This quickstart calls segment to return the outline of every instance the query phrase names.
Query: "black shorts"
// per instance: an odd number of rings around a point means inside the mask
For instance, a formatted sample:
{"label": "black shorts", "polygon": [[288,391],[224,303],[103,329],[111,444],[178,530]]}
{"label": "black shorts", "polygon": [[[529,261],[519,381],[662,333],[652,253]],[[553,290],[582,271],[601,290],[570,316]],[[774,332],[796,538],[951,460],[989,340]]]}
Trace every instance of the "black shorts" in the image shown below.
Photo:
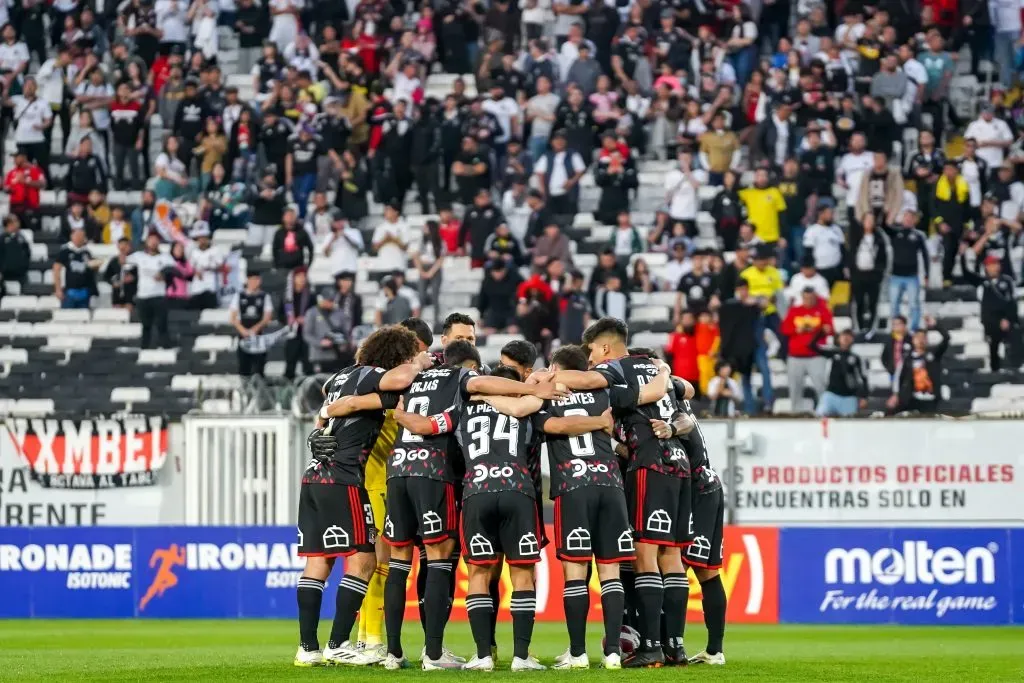
{"label": "black shorts", "polygon": [[372,510],[366,490],[359,486],[336,484],[302,483],[300,490],[298,513],[298,556],[332,557],[347,556],[360,552],[373,553],[377,534]]}
{"label": "black shorts", "polygon": [[461,528],[461,544],[466,562],[475,565],[489,565],[497,563],[501,554],[505,556],[507,562],[513,565],[532,564],[541,561],[541,534],[536,502],[525,494],[515,491],[474,494],[463,501]]}
{"label": "black shorts", "polygon": [[621,489],[610,486],[586,486],[563,493],[554,500],[554,529],[557,557],[563,561],[580,562],[589,562],[592,557],[603,564],[635,560],[635,546],[630,528],[625,495]]}
{"label": "black shorts", "polygon": [[425,546],[454,538],[458,523],[458,516],[453,484],[424,477],[394,477],[387,481],[387,510],[383,536],[386,542],[393,546],[411,545],[418,537]]}
{"label": "black shorts", "polygon": [[675,547],[682,545],[688,537],[689,509],[682,509],[684,498],[681,491],[682,485],[688,488],[690,482],[645,468],[640,468],[626,473],[626,495],[630,520],[636,542]]}
{"label": "black shorts", "polygon": [[722,566],[724,553],[723,544],[724,509],[724,497],[722,489],[706,493],[693,493],[693,517],[694,535],[693,542],[683,550],[683,560],[691,566],[717,570]]}

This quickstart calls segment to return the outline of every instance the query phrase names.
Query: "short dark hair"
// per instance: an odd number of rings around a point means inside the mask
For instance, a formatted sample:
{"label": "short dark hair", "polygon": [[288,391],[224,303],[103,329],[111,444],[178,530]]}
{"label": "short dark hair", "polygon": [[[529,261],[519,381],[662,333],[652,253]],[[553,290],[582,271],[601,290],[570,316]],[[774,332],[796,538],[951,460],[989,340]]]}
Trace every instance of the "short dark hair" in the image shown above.
{"label": "short dark hair", "polygon": [[614,335],[624,344],[627,342],[629,333],[627,324],[621,320],[610,317],[603,317],[584,331],[582,342],[588,345],[593,345],[594,341],[599,338],[606,335]]}
{"label": "short dark hair", "polygon": [[636,356],[645,357],[654,360],[660,360],[661,358],[657,351],[655,349],[648,347],[632,347],[628,349],[628,354],[631,356]]}
{"label": "short dark hair", "polygon": [[589,358],[581,346],[573,345],[564,345],[554,352],[551,359],[552,365],[556,364],[563,369],[584,371],[588,369],[589,365]]}
{"label": "short dark hair", "polygon": [[504,378],[516,381],[522,381],[522,378],[518,370],[510,366],[502,364],[500,364],[491,370],[490,376]]}
{"label": "short dark hair", "polygon": [[416,317],[411,317],[404,320],[399,324],[403,327],[413,332],[416,336],[425,346],[430,347],[433,343],[433,334],[429,325],[423,319]]}
{"label": "short dark hair", "polygon": [[444,350],[445,365],[456,366],[460,366],[469,361],[473,361],[479,368],[482,364],[478,350],[466,340],[458,340],[450,343]]}
{"label": "short dark hair", "polygon": [[908,322],[907,317],[903,315],[893,315],[890,322],[894,322],[897,320],[901,321],[902,323],[907,324]]}
{"label": "short dark hair", "polygon": [[475,327],[475,321],[469,316],[463,313],[456,312],[448,315],[445,319],[442,330],[442,334],[447,335],[455,324],[460,324]]}
{"label": "short dark hair", "polygon": [[360,345],[356,355],[356,361],[361,365],[373,366],[389,370],[409,361],[417,355],[419,349],[416,336],[409,330],[398,325],[390,325],[381,328],[370,334]]}
{"label": "short dark hair", "polygon": [[506,356],[525,368],[533,368],[539,355],[536,347],[533,343],[523,340],[512,340],[503,346],[500,352],[501,355]]}

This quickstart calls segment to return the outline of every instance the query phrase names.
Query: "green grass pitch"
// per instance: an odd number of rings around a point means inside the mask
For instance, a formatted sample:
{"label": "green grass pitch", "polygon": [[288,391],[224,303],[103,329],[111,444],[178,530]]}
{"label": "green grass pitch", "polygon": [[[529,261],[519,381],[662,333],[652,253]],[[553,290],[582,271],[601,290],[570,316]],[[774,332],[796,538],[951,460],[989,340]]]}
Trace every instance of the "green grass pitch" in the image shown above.
{"label": "green grass pitch", "polygon": [[[417,668],[401,672],[337,667],[304,670],[292,666],[298,627],[290,621],[72,621],[0,621],[0,681],[325,681],[333,679],[398,681],[402,678],[467,679],[474,677],[525,680],[579,679],[581,672],[542,672],[517,675],[507,671],[512,648],[510,624],[499,624],[499,671],[492,674],[465,672],[422,672]],[[920,683],[928,681],[972,682],[1024,681],[1024,628],[829,626],[729,626],[725,649],[728,660],[726,667],[607,672],[593,669],[588,675],[607,681],[639,680],[784,681],[894,681]],[[546,665],[567,646],[565,625],[545,623],[536,627],[532,650]],[[472,655],[472,642],[467,623],[457,623],[446,633],[446,645],[459,654]],[[686,641],[691,654],[703,648],[705,633],[701,625],[689,624]],[[416,659],[422,644],[418,624],[411,623],[404,645]],[[600,656],[600,626],[591,625],[589,643],[593,666]],[[321,624],[321,638],[325,639],[330,624]]]}

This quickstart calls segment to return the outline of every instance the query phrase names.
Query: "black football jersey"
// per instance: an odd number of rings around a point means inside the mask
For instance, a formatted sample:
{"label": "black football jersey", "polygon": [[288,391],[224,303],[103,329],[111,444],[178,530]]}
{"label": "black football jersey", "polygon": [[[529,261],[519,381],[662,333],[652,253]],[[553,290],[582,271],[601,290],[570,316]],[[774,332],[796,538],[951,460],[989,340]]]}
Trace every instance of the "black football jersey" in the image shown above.
{"label": "black football jersey", "polygon": [[[550,496],[554,499],[566,492],[585,486],[604,486],[623,487],[623,480],[609,435],[603,431],[597,431],[573,437],[547,434],[546,439],[550,468]],[[580,416],[598,417],[611,406],[611,398],[608,389],[575,392],[565,399],[547,402],[544,408],[538,414],[537,426],[542,429],[547,419],[555,417]]]}
{"label": "black football jersey", "polygon": [[536,494],[529,459],[534,441],[533,415],[520,419],[502,414],[485,402],[471,401],[462,404],[457,416],[458,426],[455,433],[465,461],[463,497],[467,498],[475,494],[506,491],[516,491],[534,498]]}
{"label": "black football jersey", "polygon": [[[459,464],[452,462],[459,457],[458,450],[452,433],[424,436],[414,434],[400,427],[387,463],[387,478],[419,476],[447,482],[454,482]],[[426,416],[447,413],[454,423],[463,402],[469,399],[467,384],[478,373],[460,367],[442,366],[420,372],[403,396],[405,411]]]}
{"label": "black football jersey", "polygon": [[710,463],[706,442],[699,423],[693,411],[689,401],[685,399],[685,387],[682,382],[673,381],[676,401],[682,412],[692,418],[696,426],[690,433],[680,438],[688,454],[691,470],[691,484],[697,493],[710,493],[722,488],[721,479]]}
{"label": "black football jersey", "polygon": [[[379,433],[384,420],[384,410],[357,412],[343,418],[331,419],[331,433],[336,436],[337,444],[333,457],[326,462],[313,460],[309,464],[302,480],[309,483],[363,485],[364,468],[367,457]],[[385,371],[380,368],[368,366],[352,366],[336,374],[325,383],[326,401],[330,403],[345,396],[364,395],[378,392],[381,379]]]}
{"label": "black football jersey", "polygon": [[[663,398],[656,402],[625,410],[619,409],[615,410],[617,439],[628,447],[629,452],[628,471],[644,468],[670,476],[685,478],[690,477],[690,465],[688,456],[682,443],[676,438],[660,440],[655,435],[649,420],[654,419],[669,422],[680,409],[673,392],[669,391]],[[658,366],[647,357],[627,356],[622,358],[597,365],[594,369],[605,377],[611,385],[625,385],[638,388],[648,383],[658,375]]]}

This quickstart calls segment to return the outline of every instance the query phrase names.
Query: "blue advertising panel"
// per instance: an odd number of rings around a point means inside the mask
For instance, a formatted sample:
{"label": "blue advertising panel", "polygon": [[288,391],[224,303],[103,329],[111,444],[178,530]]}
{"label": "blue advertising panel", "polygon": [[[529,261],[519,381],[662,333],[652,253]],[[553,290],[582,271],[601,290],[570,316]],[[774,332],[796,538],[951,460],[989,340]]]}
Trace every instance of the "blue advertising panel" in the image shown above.
{"label": "blue advertising panel", "polygon": [[1009,532],[1012,555],[1012,574],[1014,578],[1012,613],[1013,622],[1017,624],[1024,624],[1024,529],[1014,529]]}
{"label": "blue advertising panel", "polygon": [[[292,617],[296,614],[295,587],[305,561],[296,555],[296,533],[293,527],[242,528],[200,527],[149,527],[143,528],[87,527],[73,528],[5,529],[0,548],[0,618],[37,617],[70,618],[109,618],[132,617],[178,618]],[[323,619],[333,618],[334,599],[326,599]]]}
{"label": "blue advertising panel", "polygon": [[1011,623],[1015,576],[1011,569],[1012,554],[1011,533],[1008,529],[864,528],[787,528],[780,532],[780,621],[794,623],[862,623],[994,625]]}

